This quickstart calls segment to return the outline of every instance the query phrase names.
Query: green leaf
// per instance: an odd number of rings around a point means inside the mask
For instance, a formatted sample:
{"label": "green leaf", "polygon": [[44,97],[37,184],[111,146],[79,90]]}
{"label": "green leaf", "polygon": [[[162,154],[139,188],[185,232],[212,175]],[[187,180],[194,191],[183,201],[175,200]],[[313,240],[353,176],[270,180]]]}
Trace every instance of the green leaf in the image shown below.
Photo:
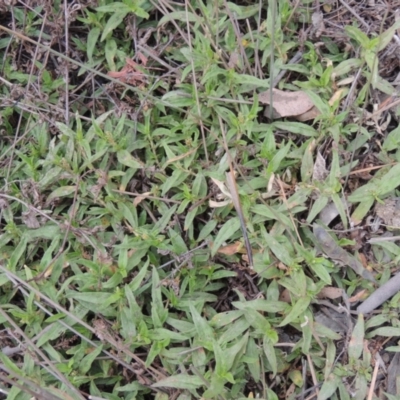
{"label": "green leaf", "polygon": [[165,94],[162,98],[162,101],[173,107],[179,107],[194,106],[195,104],[195,99],[189,94],[181,90],[178,90],[174,91],[170,91]]}
{"label": "green leaf", "polygon": [[124,290],[125,295],[129,305],[130,313],[132,319],[135,324],[138,325],[140,321],[142,321],[144,317],[143,316],[141,309],[137,303],[134,295],[133,292],[129,286],[130,285],[125,285]]}
{"label": "green leaf", "polygon": [[95,27],[90,30],[90,31],[87,38],[87,57],[92,64],[93,60],[92,61],[94,50],[96,47],[100,33],[100,29],[99,27]]}
{"label": "green leaf", "polygon": [[58,122],[55,122],[55,123],[57,127],[62,133],[70,138],[75,138],[76,136],[76,132],[74,131],[66,125],[62,123]]}
{"label": "green leaf", "polygon": [[360,202],[360,203],[356,208],[352,214],[351,217],[352,222],[356,225],[358,225],[363,219],[367,214],[373,205],[375,201],[374,197],[370,196],[367,195],[364,201]]}
{"label": "green leaf", "polygon": [[294,261],[291,256],[289,252],[287,247],[277,241],[277,239],[273,236],[266,232],[264,232],[264,236],[269,247],[275,256],[287,266],[289,266],[293,265]]}
{"label": "green leaf", "polygon": [[216,256],[215,255],[224,242],[231,238],[240,228],[240,223],[239,219],[236,217],[230,219],[222,226],[217,235],[213,244],[211,252],[212,256]]}
{"label": "green leaf", "polygon": [[[47,328],[42,334],[39,338],[36,344],[40,348],[50,340],[53,340],[60,337],[69,327],[73,327],[79,320],[84,318],[89,311],[88,309],[78,304],[74,309],[74,314],[73,312],[74,317],[66,317],[62,320],[64,324],[54,324],[51,328]],[[50,324],[52,321],[50,318],[45,321]]]}
{"label": "green leaf", "polygon": [[164,309],[162,298],[160,281],[157,269],[153,266],[152,277],[152,290],[151,295],[152,303],[151,301],[152,317],[153,323],[155,328],[160,328],[165,321],[168,315],[168,311]]}
{"label": "green leaf", "polygon": [[333,394],[335,393],[337,388],[340,381],[339,378],[332,374],[328,377],[328,379],[324,381],[320,390],[317,400],[325,400],[330,399]]}
{"label": "green leaf", "polygon": [[289,373],[289,379],[299,388],[303,386],[304,384],[303,378],[301,372],[298,370],[291,370]]}
{"label": "green leaf", "polygon": [[369,44],[370,41],[367,35],[358,28],[354,26],[350,25],[349,25],[345,27],[345,31],[350,38],[356,40],[362,47],[367,48]]}
{"label": "green leaf", "polygon": [[121,335],[126,339],[128,339],[136,336],[137,334],[136,326],[135,321],[134,315],[131,309],[127,307],[123,307],[121,311],[120,310],[121,330]]}
{"label": "green leaf", "polygon": [[269,400],[277,400],[279,399],[275,392],[269,388],[267,386],[266,390],[267,398]]}
{"label": "green leaf", "polygon": [[387,173],[378,180],[377,185],[377,195],[380,196],[384,196],[390,193],[391,192],[400,185],[399,177],[400,173],[400,163],[397,163],[395,166],[391,167],[388,173]]}
{"label": "green leaf", "polygon": [[76,192],[76,186],[63,186],[54,190],[47,198],[47,202],[49,203],[54,199],[55,199],[68,196]]}
{"label": "green leaf", "polygon": [[264,204],[256,204],[255,206],[251,207],[251,211],[262,216],[266,218],[266,220],[276,220],[288,226],[290,226],[291,222],[289,218],[287,216]]}
{"label": "green leaf", "polygon": [[400,21],[396,21],[391,27],[384,32],[377,38],[378,40],[378,44],[377,51],[379,52],[386,48],[393,38],[393,37],[396,32],[396,30],[400,28]]}
{"label": "green leaf", "polygon": [[214,334],[213,330],[205,319],[201,317],[201,316],[196,309],[192,303],[190,303],[189,307],[196,330],[198,339],[208,350],[212,350],[213,348]]}
{"label": "green leaf", "polygon": [[387,337],[394,336],[400,336],[400,328],[398,327],[392,327],[388,326],[390,327],[382,327],[377,329],[373,331],[368,333],[367,337],[370,338],[372,338],[376,336],[383,336]]}
{"label": "green leaf", "polygon": [[93,311],[94,312],[98,312],[102,311],[106,308],[111,304],[117,302],[118,298],[115,294],[111,294],[107,292],[89,292],[81,293],[70,290],[66,292],[66,297],[74,299],[80,303],[85,307]]}
{"label": "green leaf", "polygon": [[309,223],[311,223],[315,218],[322,210],[327,205],[329,200],[327,196],[321,195],[320,195],[314,203],[309,213],[308,212],[307,221]]}
{"label": "green leaf", "polygon": [[345,75],[349,73],[353,70],[360,68],[363,62],[360,58],[352,58],[339,63],[333,70],[333,74],[337,76],[341,76]]}
{"label": "green leaf", "polygon": [[190,22],[194,23],[197,22],[202,23],[203,18],[200,17],[190,12],[182,11],[176,11],[166,14],[165,13],[158,23],[158,26],[161,26],[171,21]]}
{"label": "green leaf", "polygon": [[272,342],[271,341],[268,337],[264,336],[263,341],[263,349],[269,363],[270,363],[272,370],[274,378],[275,377],[277,373],[277,361],[275,349]]}
{"label": "green leaf", "polygon": [[265,334],[270,330],[271,326],[267,319],[262,315],[258,312],[250,308],[246,308],[245,310],[245,314],[244,314],[246,319],[250,324],[253,327],[260,333]]}
{"label": "green leaf", "polygon": [[255,15],[259,13],[259,8],[258,4],[246,6],[243,6],[233,2],[226,2],[226,6],[230,9],[231,12],[235,14],[235,18],[238,20],[250,18]]}
{"label": "green leaf", "polygon": [[[310,90],[304,90],[305,92],[311,100],[316,108],[324,115],[330,115],[331,113],[331,109],[328,103],[322,99],[319,95],[314,92]],[[327,79],[331,78],[332,71],[328,69],[324,72],[327,72]],[[323,85],[328,87],[328,84]]]}
{"label": "green leaf", "polygon": [[228,372],[227,366],[226,363],[226,359],[222,350],[219,344],[214,339],[213,344],[213,349],[215,361],[215,373],[219,375],[220,376],[222,376]]}
{"label": "green leaf", "polygon": [[216,314],[210,321],[210,325],[217,328],[220,328],[227,325],[231,325],[235,320],[239,318],[243,315],[243,311],[233,310],[234,311],[229,311]]}
{"label": "green leaf", "polygon": [[127,150],[121,150],[117,152],[117,158],[120,163],[131,168],[137,169],[142,168],[143,168],[143,164],[138,160],[133,157]]}
{"label": "green leaf", "polygon": [[104,346],[100,345],[96,348],[81,360],[79,364],[79,371],[83,374],[87,374],[90,369],[92,365],[93,361],[95,361],[95,360],[102,351],[103,347]]}
{"label": "green leaf", "polygon": [[166,340],[164,339],[172,340],[178,343],[181,343],[187,340],[192,336],[190,335],[184,335],[177,332],[162,328],[156,328],[156,329],[151,330],[149,335],[151,339],[159,341]]}
{"label": "green leaf", "polygon": [[12,253],[8,263],[8,269],[13,272],[17,271],[16,270],[16,267],[18,264],[26,249],[28,240],[26,235],[23,235],[19,241],[18,245],[17,246]]}
{"label": "green leaf", "polygon": [[192,185],[192,192],[194,196],[198,197],[202,197],[206,196],[207,192],[207,183],[203,173],[197,173]]}
{"label": "green leaf", "polygon": [[183,374],[177,375],[168,377],[164,379],[158,380],[156,383],[152,384],[152,387],[168,387],[178,389],[184,389],[193,390],[199,388],[204,385],[203,381],[200,377]]}
{"label": "green leaf", "polygon": [[307,309],[311,301],[310,297],[306,296],[299,299],[293,307],[292,309],[286,317],[279,325],[281,327],[286,325],[292,322],[304,313]]}
{"label": "green leaf", "polygon": [[248,341],[248,343],[246,351],[246,362],[247,364],[252,377],[256,383],[260,381],[261,374],[260,359],[260,351],[253,338],[251,336]]}
{"label": "green leaf", "polygon": [[248,330],[248,329],[250,325],[248,321],[243,317],[238,320],[232,323],[227,329],[220,337],[218,341],[221,345],[225,345],[230,342],[237,339],[244,331]]}
{"label": "green leaf", "polygon": [[315,129],[308,125],[303,123],[297,122],[280,122],[278,121],[271,124],[278,129],[285,130],[293,133],[302,135],[308,137],[314,137],[318,136],[318,132]]}
{"label": "green leaf", "polygon": [[148,19],[150,15],[146,12],[143,8],[136,6],[132,11],[136,16],[144,19]]}
{"label": "green leaf", "polygon": [[[209,386],[207,390],[204,392],[202,397],[205,399],[215,399],[220,398],[220,395],[224,392],[224,385],[226,382],[226,378],[222,377],[217,374],[213,374],[211,378],[211,381]],[[221,396],[222,398],[225,398],[225,396]]]}
{"label": "green leaf", "polygon": [[246,88],[246,90],[249,90],[257,88],[264,88],[268,89],[270,85],[269,80],[263,79],[258,78],[252,75],[243,74],[239,74],[235,73],[234,76],[234,82],[238,85],[244,85]]}
{"label": "green leaf", "polygon": [[316,259],[311,262],[308,263],[308,264],[310,268],[325,284],[330,285],[332,281],[331,278],[330,272],[324,264],[324,262],[322,262],[326,259]]}
{"label": "green leaf", "polygon": [[232,305],[240,310],[251,309],[258,311],[262,311],[272,313],[276,313],[285,312],[290,306],[286,302],[280,301],[273,301],[261,299],[255,299],[257,300],[252,300],[244,302],[232,302]]}
{"label": "green leaf", "polygon": [[105,51],[105,55],[108,65],[108,66],[111,71],[115,71],[116,67],[114,59],[116,55],[118,48],[117,50],[117,45],[116,41],[112,38],[107,38],[106,43],[104,47]]}
{"label": "green leaf", "polygon": [[365,329],[364,324],[364,319],[363,314],[358,314],[358,319],[352,333],[348,348],[348,353],[350,362],[354,362],[359,359],[361,355],[363,350],[364,336]]}
{"label": "green leaf", "polygon": [[16,376],[20,376],[22,377],[25,375],[11,359],[1,352],[0,353],[0,360],[4,365],[6,367],[11,371],[15,373]]}
{"label": "green leaf", "polygon": [[127,8],[123,9],[119,8],[119,11],[118,11],[113,10],[114,12],[108,20],[103,30],[103,33],[100,40],[101,42],[105,40],[108,35],[116,28],[120,25],[130,10]]}
{"label": "green leaf", "polygon": [[386,151],[391,151],[396,150],[399,148],[400,144],[400,124],[399,126],[390,132],[386,137],[382,146],[382,149]]}
{"label": "green leaf", "polygon": [[241,338],[233,345],[229,347],[224,350],[225,366],[227,371],[231,371],[234,364],[234,363],[237,364],[238,360],[242,357],[246,349],[249,337],[249,333],[247,332],[242,336],[238,333],[237,337]]}
{"label": "green leaf", "polygon": [[140,286],[141,285],[144,278],[146,276],[147,270],[149,263],[149,259],[147,259],[146,263],[142,266],[137,274],[131,281],[129,284],[129,287],[133,292],[137,290]]}
{"label": "green leaf", "polygon": [[284,146],[279,149],[270,162],[267,168],[268,173],[269,172],[276,172],[279,168],[281,163],[285,158],[291,147],[290,142]]}
{"label": "green leaf", "polygon": [[345,229],[349,228],[348,227],[348,222],[344,205],[344,201],[341,199],[337,193],[333,193],[331,197],[338,211],[342,221]]}
{"label": "green leaf", "polygon": [[326,351],[325,375],[325,379],[328,379],[331,372],[334,367],[335,360],[336,356],[336,346],[333,340],[328,340]]}
{"label": "green leaf", "polygon": [[94,9],[98,12],[106,13],[123,12],[127,12],[131,11],[131,9],[128,5],[123,3],[124,2],[114,2],[107,5],[99,6]]}
{"label": "green leaf", "polygon": [[[199,212],[199,207],[196,207],[191,210],[187,212],[185,219],[184,226],[184,231],[188,231],[193,224],[194,219],[197,215]],[[211,222],[210,220],[209,222]]]}
{"label": "green leaf", "polygon": [[172,174],[165,182],[162,186],[162,196],[165,196],[167,192],[173,188],[173,187],[177,187],[183,183],[187,178],[188,177],[188,173],[182,170],[181,170],[176,169]]}

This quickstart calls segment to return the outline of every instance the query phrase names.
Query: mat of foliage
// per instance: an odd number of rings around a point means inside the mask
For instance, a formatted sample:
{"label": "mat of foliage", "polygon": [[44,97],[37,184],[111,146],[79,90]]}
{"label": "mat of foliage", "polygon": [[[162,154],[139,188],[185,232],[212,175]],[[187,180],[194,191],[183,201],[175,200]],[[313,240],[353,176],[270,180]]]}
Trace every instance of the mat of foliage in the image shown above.
{"label": "mat of foliage", "polygon": [[[394,239],[367,243],[372,236],[393,235],[385,225],[375,224],[375,205],[398,195],[400,168],[397,85],[399,71],[397,2],[320,2],[279,0],[267,2],[137,0],[26,1],[2,2],[0,11],[0,293],[0,398],[15,399],[244,399],[363,399],[386,395],[393,400],[400,389],[393,389],[385,368],[394,365],[400,326],[398,314],[398,294],[367,316],[355,314],[356,306],[396,273],[400,250]],[[379,283],[375,285],[321,251],[313,232],[312,223],[322,224],[328,208],[336,214],[325,226],[340,247],[355,256]],[[291,109],[300,106],[299,93],[309,99],[313,114],[300,117]],[[274,114],[272,86],[287,94],[278,114]]]}

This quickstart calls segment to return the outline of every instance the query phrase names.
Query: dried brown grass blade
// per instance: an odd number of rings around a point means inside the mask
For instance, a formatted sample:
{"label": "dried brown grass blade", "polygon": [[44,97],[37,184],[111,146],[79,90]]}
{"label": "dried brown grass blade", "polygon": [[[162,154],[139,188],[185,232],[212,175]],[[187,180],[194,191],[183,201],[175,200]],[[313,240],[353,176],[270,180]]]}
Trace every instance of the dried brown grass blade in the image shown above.
{"label": "dried brown grass blade", "polygon": [[238,192],[235,177],[232,168],[226,175],[227,186],[230,192],[235,209],[239,217],[242,233],[244,240],[250,268],[253,269],[253,260],[252,251],[248,237],[246,227],[244,216],[242,210]]}

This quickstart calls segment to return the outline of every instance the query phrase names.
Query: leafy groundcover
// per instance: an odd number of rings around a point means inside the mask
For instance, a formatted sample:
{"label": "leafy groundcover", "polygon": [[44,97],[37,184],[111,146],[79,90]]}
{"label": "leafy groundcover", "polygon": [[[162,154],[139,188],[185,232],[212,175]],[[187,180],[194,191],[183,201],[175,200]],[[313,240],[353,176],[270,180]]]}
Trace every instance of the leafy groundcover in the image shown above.
{"label": "leafy groundcover", "polygon": [[277,0],[256,2],[140,0],[46,1],[7,1],[0,4],[0,292],[0,340],[0,397],[10,399],[177,399],[395,399],[400,392],[395,382],[400,331],[398,289],[367,311],[359,305],[395,275],[400,254],[396,232],[400,226],[396,196],[400,180],[398,111],[398,1],[371,4]]}

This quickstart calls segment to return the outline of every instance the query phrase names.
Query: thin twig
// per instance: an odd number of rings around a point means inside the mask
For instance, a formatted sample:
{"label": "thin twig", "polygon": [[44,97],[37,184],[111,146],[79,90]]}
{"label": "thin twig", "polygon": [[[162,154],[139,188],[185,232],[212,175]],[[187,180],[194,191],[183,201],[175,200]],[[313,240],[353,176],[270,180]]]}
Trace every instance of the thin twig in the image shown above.
{"label": "thin twig", "polygon": [[162,201],[166,203],[182,204],[181,203],[181,201],[159,197],[154,196],[150,195],[137,193],[133,192],[124,191],[122,190],[113,189],[111,190],[118,193],[125,194],[131,196],[138,197],[142,197],[145,199],[149,199]]}
{"label": "thin twig", "polygon": [[[377,376],[379,371],[380,365],[380,361],[376,356],[375,358],[375,364],[373,374],[371,381],[371,383],[369,389],[367,400],[372,400],[374,395],[374,392],[376,384]],[[380,353],[375,353],[378,354]]]}
{"label": "thin twig", "polygon": [[219,120],[222,134],[224,141],[224,148],[229,159],[230,171],[226,173],[226,177],[227,185],[231,195],[232,201],[239,218],[243,237],[245,244],[250,269],[253,269],[253,262],[252,249],[248,238],[246,226],[244,216],[242,210],[236,182],[234,175],[232,157],[229,150],[228,145],[226,138],[225,131],[221,117],[219,116]]}
{"label": "thin twig", "polygon": [[316,375],[315,371],[310,354],[307,354],[307,358],[311,374],[314,386],[315,386],[315,393],[317,395],[319,395],[318,381]]}

